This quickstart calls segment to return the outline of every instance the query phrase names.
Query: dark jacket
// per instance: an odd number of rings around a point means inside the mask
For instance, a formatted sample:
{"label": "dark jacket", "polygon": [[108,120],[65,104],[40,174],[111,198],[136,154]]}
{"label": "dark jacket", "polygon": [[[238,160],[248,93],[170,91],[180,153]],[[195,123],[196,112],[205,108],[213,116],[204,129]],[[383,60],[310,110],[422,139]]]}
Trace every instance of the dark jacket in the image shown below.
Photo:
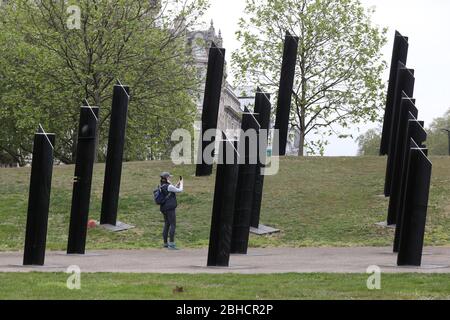
{"label": "dark jacket", "polygon": [[165,196],[168,196],[167,200],[161,205],[160,206],[160,211],[164,213],[168,211],[174,210],[177,206],[177,201],[176,194],[173,192],[169,192],[168,189],[169,184],[163,184],[161,187],[162,191]]}

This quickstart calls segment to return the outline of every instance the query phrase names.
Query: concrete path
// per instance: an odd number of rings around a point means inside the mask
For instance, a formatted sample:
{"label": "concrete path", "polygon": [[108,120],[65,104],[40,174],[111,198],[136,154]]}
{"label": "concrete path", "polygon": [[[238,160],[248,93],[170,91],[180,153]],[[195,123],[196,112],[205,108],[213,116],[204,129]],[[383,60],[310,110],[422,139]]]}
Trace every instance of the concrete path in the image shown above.
{"label": "concrete path", "polygon": [[84,255],[67,255],[63,252],[47,252],[45,267],[22,267],[22,252],[0,253],[0,272],[27,272],[31,271],[48,272],[56,272],[65,271],[69,265],[76,265],[80,267],[82,272],[115,272],[138,273],[229,273],[229,272],[246,274],[300,272],[298,273],[326,272],[365,273],[368,266],[375,265],[379,266],[383,272],[450,273],[450,247],[429,247],[424,249],[423,263],[422,267],[396,267],[396,255],[392,253],[390,247],[356,247],[352,248],[267,248],[250,249],[248,255],[232,255],[230,261],[230,267],[226,268],[206,268],[207,249],[184,249],[177,251],[172,251],[165,249],[127,250],[105,250],[91,251]]}

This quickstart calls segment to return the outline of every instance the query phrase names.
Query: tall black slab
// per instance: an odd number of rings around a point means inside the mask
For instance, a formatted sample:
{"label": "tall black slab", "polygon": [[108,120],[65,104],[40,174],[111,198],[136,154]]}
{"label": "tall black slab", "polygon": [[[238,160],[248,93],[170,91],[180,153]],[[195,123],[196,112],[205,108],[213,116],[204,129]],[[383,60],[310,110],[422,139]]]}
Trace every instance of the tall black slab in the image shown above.
{"label": "tall black slab", "polygon": [[[270,123],[270,116],[271,110],[270,95],[263,92],[258,87],[256,94],[254,111],[256,120],[259,122],[260,126],[258,133],[258,162],[256,167],[255,180],[251,218],[251,227],[259,228],[261,206],[263,194],[264,180],[264,175],[262,175],[262,170],[265,166],[268,134]],[[262,137],[263,132],[266,136]],[[260,130],[266,130],[265,133]]]}
{"label": "tall black slab", "polygon": [[203,136],[206,131],[210,129],[217,129],[217,123],[222,86],[224,72],[225,56],[225,48],[218,48],[213,42],[209,52],[208,65],[206,79],[202,113],[202,125],[200,135],[201,140],[198,152],[198,161],[196,167],[196,176],[211,176],[213,165],[205,162],[203,157],[204,149],[212,142],[204,141]]}
{"label": "tall black slab", "polygon": [[295,78],[295,71],[297,56],[299,38],[291,35],[288,31],[285,37],[281,72],[278,96],[276,116],[275,126],[274,128],[279,131],[279,145],[274,148],[274,152],[278,151],[278,155],[282,156],[286,154],[286,148],[288,136],[289,121],[294,80]]}
{"label": "tall black slab", "polygon": [[396,214],[396,224],[394,240],[393,247],[393,252],[398,252],[399,248],[401,231],[405,208],[405,199],[407,187],[407,176],[409,164],[410,140],[414,140],[417,145],[421,148],[425,148],[424,143],[427,137],[427,134],[424,128],[424,121],[417,121],[415,117],[411,112],[408,116],[409,118],[407,128],[407,132],[405,136],[404,144],[403,161],[403,169],[401,174],[399,190],[398,191],[398,201],[394,204],[396,204],[395,210]]}
{"label": "tall black slab", "polygon": [[207,262],[207,266],[229,266],[229,258],[231,250],[231,243],[233,227],[233,215],[235,204],[236,190],[238,175],[238,158],[236,150],[237,142],[233,147],[232,142],[224,140],[220,142],[219,157],[226,160],[228,154],[232,154],[234,161],[222,162],[217,165],[212,214],[208,255]]}
{"label": "tall black slab", "polygon": [[53,156],[55,141],[55,134],[46,134],[39,130],[34,137],[33,153],[30,182],[28,205],[25,240],[24,248],[23,265],[44,265],[45,259],[46,242],[49,210],[53,164]]}
{"label": "tall black slab", "polygon": [[400,104],[399,117],[398,125],[396,129],[396,140],[393,146],[393,152],[390,156],[392,163],[392,178],[387,218],[388,224],[392,224],[396,223],[398,214],[398,206],[400,191],[402,173],[404,169],[405,160],[405,153],[408,148],[408,140],[406,137],[408,130],[408,122],[410,113],[416,118],[418,114],[418,110],[415,106],[415,100],[408,97],[404,94]]}
{"label": "tall black slab", "polygon": [[399,62],[406,66],[407,61],[408,49],[408,38],[403,36],[396,30],[395,34],[390,71],[386,101],[386,104],[384,117],[382,135],[380,147],[380,155],[387,155],[389,151],[389,142],[391,133],[392,113],[394,101],[396,80],[397,80],[397,73]]}
{"label": "tall black slab", "polygon": [[98,119],[99,111],[99,107],[91,107],[81,107],[80,114],[78,136],[75,171],[74,177],[71,212],[67,251],[68,254],[85,254],[85,249],[90,202],[93,167],[95,159],[96,145],[95,141],[97,134]]}
{"label": "tall black slab", "polygon": [[105,172],[100,223],[107,224],[116,225],[118,208],[123,158],[128,107],[130,90],[128,86],[114,85],[111,115]]}
{"label": "tall black slab", "polygon": [[256,160],[253,161],[252,157],[255,158],[257,154],[251,156],[250,152],[251,148],[249,139],[245,137],[244,133],[248,130],[255,130],[255,132],[259,129],[259,125],[253,115],[246,109],[243,115],[241,128],[242,130],[239,142],[239,149],[240,159],[238,179],[236,190],[236,198],[233,222],[233,230],[231,248],[231,253],[236,253],[245,254],[247,253],[251,219],[254,192],[256,169]]}
{"label": "tall black slab", "polygon": [[[409,97],[413,97],[414,89],[414,84],[415,80],[414,75],[414,70],[408,69],[401,63],[399,63],[399,66],[395,91],[392,114],[392,121],[390,125],[390,129],[389,150],[387,162],[386,171],[385,185],[384,192],[385,196],[390,196],[391,185],[392,181],[392,170],[394,158],[393,155],[394,151],[397,132],[397,128],[399,124],[400,112],[400,104],[403,94],[405,94]],[[388,221],[388,225],[396,222]]]}
{"label": "tall black slab", "polygon": [[403,266],[407,265],[414,266],[420,266],[421,264],[424,236],[428,203],[430,184],[431,178],[432,164],[427,157],[427,149],[420,148],[411,138],[411,146],[409,156],[409,165],[407,177],[407,181],[405,199],[405,206],[403,214],[399,248],[397,260],[397,266]]}

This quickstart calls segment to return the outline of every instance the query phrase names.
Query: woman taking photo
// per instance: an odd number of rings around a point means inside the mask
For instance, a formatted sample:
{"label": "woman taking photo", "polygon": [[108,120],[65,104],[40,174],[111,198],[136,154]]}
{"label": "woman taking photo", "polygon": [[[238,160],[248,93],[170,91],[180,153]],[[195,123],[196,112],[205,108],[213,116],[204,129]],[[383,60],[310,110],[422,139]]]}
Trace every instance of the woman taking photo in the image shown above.
{"label": "woman taking photo", "polygon": [[165,200],[160,206],[160,210],[164,217],[163,239],[164,243],[164,247],[173,250],[178,250],[175,244],[176,217],[177,199],[176,194],[183,192],[183,179],[180,175],[180,180],[176,185],[172,185],[170,179],[172,176],[167,172],[163,172],[160,176],[160,185],[162,192],[165,196]]}

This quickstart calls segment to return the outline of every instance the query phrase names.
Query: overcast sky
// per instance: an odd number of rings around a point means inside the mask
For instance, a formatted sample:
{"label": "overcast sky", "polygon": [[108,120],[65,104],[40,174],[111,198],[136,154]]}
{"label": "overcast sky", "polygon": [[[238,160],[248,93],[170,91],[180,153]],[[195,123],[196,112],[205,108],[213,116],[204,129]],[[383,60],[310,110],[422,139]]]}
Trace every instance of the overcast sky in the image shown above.
{"label": "overcast sky", "polygon": [[[363,4],[368,7],[374,6],[376,11],[373,17],[373,22],[381,27],[387,27],[389,41],[383,51],[385,59],[390,66],[394,33],[396,29],[409,38],[408,67],[414,69],[416,78],[415,91],[416,103],[419,109],[419,118],[429,124],[433,118],[443,115],[450,106],[450,99],[446,97],[450,89],[450,15],[450,0],[362,0]],[[237,49],[240,45],[235,36],[238,20],[242,15],[245,5],[245,0],[210,0],[211,6],[204,19],[208,22],[213,19],[216,30],[221,29],[224,42],[224,46],[227,50],[226,59],[230,61],[231,52]],[[351,139],[342,139],[332,138],[325,154],[329,156],[355,155],[357,151],[357,143]],[[359,135],[358,129],[363,132],[369,128],[378,126],[373,124],[356,125],[352,130],[355,136]],[[387,81],[388,71],[383,76]],[[232,76],[228,80],[232,83]],[[234,71],[229,69],[230,74]]]}

